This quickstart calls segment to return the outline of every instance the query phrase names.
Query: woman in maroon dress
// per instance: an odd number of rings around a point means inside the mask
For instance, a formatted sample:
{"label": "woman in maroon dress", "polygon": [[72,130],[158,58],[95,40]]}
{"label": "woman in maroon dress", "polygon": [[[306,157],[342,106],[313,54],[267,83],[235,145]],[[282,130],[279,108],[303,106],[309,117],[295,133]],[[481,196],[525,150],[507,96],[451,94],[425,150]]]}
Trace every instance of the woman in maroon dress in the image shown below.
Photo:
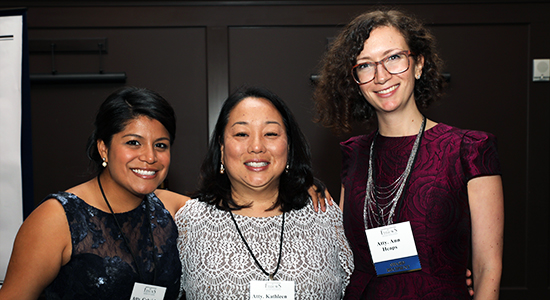
{"label": "woman in maroon dress", "polygon": [[[420,111],[442,95],[443,77],[440,71],[441,62],[435,50],[433,37],[417,20],[397,11],[375,11],[361,15],[350,23],[336,39],[327,53],[315,95],[319,121],[337,131],[350,131],[354,121],[376,121],[378,129],[368,135],[354,137],[341,144],[343,156],[341,207],[344,213],[345,232],[354,253],[355,269],[346,292],[346,299],[469,299],[468,289],[464,281],[471,248],[476,299],[498,299],[502,264],[503,220],[503,194],[495,137],[489,133],[460,129],[426,119]],[[366,229],[398,224],[409,221],[420,265],[419,270],[382,276],[373,263],[373,257],[366,234]]]}

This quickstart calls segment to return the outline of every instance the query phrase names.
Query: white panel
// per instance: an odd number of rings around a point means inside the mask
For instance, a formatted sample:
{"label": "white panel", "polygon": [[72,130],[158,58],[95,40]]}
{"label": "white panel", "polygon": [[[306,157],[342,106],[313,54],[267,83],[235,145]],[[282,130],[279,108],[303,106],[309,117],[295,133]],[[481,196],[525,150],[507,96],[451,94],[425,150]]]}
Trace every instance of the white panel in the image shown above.
{"label": "white panel", "polygon": [[23,219],[21,161],[21,106],[22,48],[23,20],[22,16],[5,16],[0,18],[0,282],[4,279],[15,235]]}

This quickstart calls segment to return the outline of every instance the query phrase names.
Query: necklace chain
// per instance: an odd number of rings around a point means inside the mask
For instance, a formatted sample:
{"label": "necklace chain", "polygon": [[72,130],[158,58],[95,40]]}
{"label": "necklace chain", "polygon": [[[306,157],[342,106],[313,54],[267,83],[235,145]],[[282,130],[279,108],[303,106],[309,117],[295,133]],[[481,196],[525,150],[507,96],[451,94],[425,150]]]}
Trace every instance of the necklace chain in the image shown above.
{"label": "necklace chain", "polygon": [[256,264],[264,274],[268,276],[270,280],[274,280],[274,277],[278,271],[280,266],[282,254],[283,235],[284,231],[285,214],[283,211],[282,218],[281,233],[279,249],[279,255],[277,263],[276,268],[272,274],[268,273],[261,265],[255,256],[243,235],[235,219],[231,210],[229,212],[232,219],[240,236],[246,247]]}
{"label": "necklace chain", "polygon": [[363,215],[365,224],[365,228],[372,228],[392,224],[398,202],[402,195],[417,155],[420,143],[426,123],[426,118],[424,117],[407,162],[405,169],[399,177],[392,183],[387,186],[380,186],[375,183],[373,177],[373,166],[374,146],[378,131],[373,139],[370,148],[368,172],[364,210]]}
{"label": "necklace chain", "polygon": [[[132,257],[137,269],[138,274],[140,278],[141,282],[145,283],[145,280],[143,272],[139,264],[135,254],[130,245],[131,245],[120,224],[106,196],[104,191],[100,180],[100,176],[98,174],[97,180],[101,193],[119,230],[125,244]],[[144,219],[148,221],[149,237],[153,246],[153,267],[154,269],[153,282],[151,283],[156,284],[158,261],[156,247],[153,235],[153,232],[151,220],[151,216],[149,206],[148,199],[145,199],[146,213],[147,213]]]}

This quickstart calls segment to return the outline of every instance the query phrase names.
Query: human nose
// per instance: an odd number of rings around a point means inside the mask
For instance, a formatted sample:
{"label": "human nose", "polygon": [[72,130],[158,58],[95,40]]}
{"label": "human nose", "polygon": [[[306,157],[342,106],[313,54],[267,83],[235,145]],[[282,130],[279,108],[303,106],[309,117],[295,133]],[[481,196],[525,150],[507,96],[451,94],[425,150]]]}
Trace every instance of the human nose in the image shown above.
{"label": "human nose", "polygon": [[157,159],[156,153],[154,149],[154,147],[144,147],[142,153],[141,153],[139,158],[143,161],[148,163],[151,164],[155,163]]}
{"label": "human nose", "polygon": [[376,65],[374,77],[374,82],[380,84],[382,84],[386,82],[392,76],[387,70],[383,62],[378,62]]}
{"label": "human nose", "polygon": [[265,151],[265,147],[263,139],[262,140],[261,136],[259,136],[252,138],[250,141],[249,148],[249,152],[252,153],[261,153]]}

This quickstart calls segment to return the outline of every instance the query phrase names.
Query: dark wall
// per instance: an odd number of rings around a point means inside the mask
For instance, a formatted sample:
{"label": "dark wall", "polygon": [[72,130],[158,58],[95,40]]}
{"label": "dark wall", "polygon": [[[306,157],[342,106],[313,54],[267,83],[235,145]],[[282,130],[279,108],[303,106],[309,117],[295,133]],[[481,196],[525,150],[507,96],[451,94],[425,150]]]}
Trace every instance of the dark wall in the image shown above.
{"label": "dark wall", "polygon": [[[108,38],[108,52],[103,55],[103,69],[107,72],[127,72],[127,84],[148,87],[160,92],[174,105],[178,118],[178,132],[172,156],[173,162],[167,184],[168,188],[183,193],[194,188],[201,159],[206,147],[209,131],[208,127],[216,116],[219,105],[231,90],[243,84],[264,85],[285,99],[295,114],[312,147],[316,175],[326,182],[336,199],[339,193],[340,154],[338,144],[345,136],[334,136],[327,130],[312,122],[311,75],[316,73],[320,59],[330,38],[355,15],[372,8],[369,4],[359,5],[357,1],[276,1],[265,2],[211,1],[201,6],[198,2],[168,1],[161,3],[112,1],[107,4],[63,4],[70,1],[60,1],[52,5],[21,1],[7,1],[16,6],[28,6],[29,40],[53,39]],[[501,299],[546,298],[550,295],[549,218],[550,82],[532,82],[532,58],[550,58],[550,22],[548,18],[549,1],[486,1],[480,4],[473,1],[457,1],[453,4],[444,4],[440,1],[416,1],[395,5],[424,19],[438,39],[438,45],[451,78],[446,98],[425,112],[431,119],[458,127],[488,131],[497,135],[503,172],[506,216],[504,266]],[[37,202],[49,192],[63,190],[84,180],[87,165],[84,148],[95,111],[104,98],[121,84],[33,84],[31,88],[35,194]],[[58,73],[93,72],[98,71],[98,55],[94,53],[58,53],[55,60]],[[31,73],[46,73],[52,70],[51,54],[30,52]],[[368,132],[360,127],[354,134]]]}
{"label": "dark wall", "polygon": [[[48,39],[72,39],[84,37],[107,37],[109,53],[102,55],[104,72],[125,72],[128,78],[125,84],[150,88],[159,92],[173,105],[177,113],[177,129],[173,152],[171,168],[167,182],[169,188],[182,192],[193,189],[195,185],[201,156],[206,148],[207,138],[207,113],[205,51],[205,29],[200,27],[154,28],[63,28],[59,29],[41,28],[29,29],[31,40]],[[109,83],[105,84],[87,83],[70,84],[62,83],[36,83],[31,81],[35,193],[37,202],[48,193],[59,189],[63,190],[85,180],[88,176],[88,161],[84,151],[87,139],[93,128],[93,119],[98,108],[107,95],[125,83]],[[60,53],[55,55],[55,68],[59,74],[74,73],[99,73],[99,55],[95,53]],[[52,70],[51,53],[30,53],[31,74],[48,73]]]}

